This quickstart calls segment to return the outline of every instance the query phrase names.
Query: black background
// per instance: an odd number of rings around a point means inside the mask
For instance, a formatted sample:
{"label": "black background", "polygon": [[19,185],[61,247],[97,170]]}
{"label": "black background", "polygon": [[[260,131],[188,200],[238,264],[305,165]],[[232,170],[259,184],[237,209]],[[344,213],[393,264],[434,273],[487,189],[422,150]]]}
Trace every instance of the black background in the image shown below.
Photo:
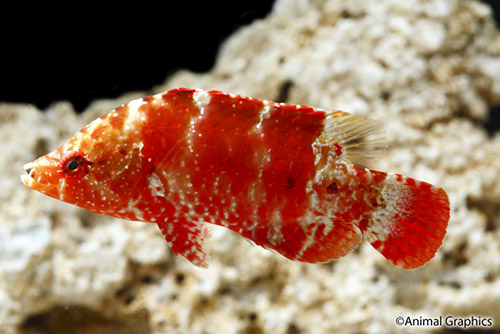
{"label": "black background", "polygon": [[97,6],[81,8],[73,4],[67,8],[18,8],[14,10],[2,10],[0,4],[0,101],[31,103],[42,109],[59,100],[70,100],[77,111],[83,111],[88,104],[97,98],[114,97],[133,90],[148,90],[164,81],[169,74],[183,68],[198,72],[209,71],[214,64],[218,48],[222,42],[238,28],[267,15],[272,9],[273,1],[257,2],[246,1],[229,3],[207,1],[196,3],[185,1],[180,4],[172,1],[163,1],[155,5],[137,2],[115,8],[111,7],[101,8]]}
{"label": "black background", "polygon": [[[38,8],[23,3],[14,8],[7,8],[0,4],[0,101],[31,103],[42,109],[56,101],[69,100],[77,111],[81,111],[96,98],[111,98],[133,90],[148,90],[164,81],[168,75],[182,68],[197,72],[209,71],[214,64],[219,46],[228,36],[240,27],[266,16],[272,9],[273,1],[263,1],[167,2],[152,4],[145,2],[135,2],[128,5],[84,6],[77,2],[71,2],[66,6],[49,7],[45,4]],[[486,127],[491,131],[500,129],[500,109],[497,107]],[[498,23],[500,11],[499,0],[484,0],[493,6]]]}

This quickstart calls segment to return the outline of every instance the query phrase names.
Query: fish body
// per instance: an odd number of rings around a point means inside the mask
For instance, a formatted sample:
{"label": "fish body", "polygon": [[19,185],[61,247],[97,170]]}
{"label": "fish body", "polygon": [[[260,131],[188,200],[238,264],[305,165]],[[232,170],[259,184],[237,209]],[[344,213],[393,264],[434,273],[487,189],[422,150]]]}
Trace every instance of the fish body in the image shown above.
{"label": "fish body", "polygon": [[197,266],[207,267],[207,256],[202,243],[210,235],[207,223],[221,225],[266,248],[274,250],[291,260],[313,263],[329,261],[344,256],[353,250],[364,236],[371,245],[394,264],[409,269],[419,267],[431,259],[442,243],[449,218],[449,201],[443,189],[404,176],[369,169],[384,153],[386,147],[384,131],[380,122],[337,111],[323,110],[306,106],[270,102],[221,92],[179,88],[133,101],[123,105],[89,124],[61,147],[25,166],[27,174],[22,176],[24,185],[47,195],[97,213],[124,219],[157,223],[173,253],[183,256]]}

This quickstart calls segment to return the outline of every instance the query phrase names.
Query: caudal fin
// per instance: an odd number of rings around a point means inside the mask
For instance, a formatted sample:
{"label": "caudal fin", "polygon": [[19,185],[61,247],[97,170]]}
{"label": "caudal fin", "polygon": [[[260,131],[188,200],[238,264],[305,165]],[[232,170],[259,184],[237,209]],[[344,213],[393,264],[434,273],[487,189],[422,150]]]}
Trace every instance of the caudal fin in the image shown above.
{"label": "caudal fin", "polygon": [[[427,183],[398,175],[388,175],[383,189],[379,197],[377,208],[373,211],[371,221],[362,223],[358,226],[371,245],[392,263],[405,269],[412,269],[420,267],[433,258],[440,246],[445,235],[450,215],[448,198],[444,190]],[[375,174],[380,172],[370,171]]]}

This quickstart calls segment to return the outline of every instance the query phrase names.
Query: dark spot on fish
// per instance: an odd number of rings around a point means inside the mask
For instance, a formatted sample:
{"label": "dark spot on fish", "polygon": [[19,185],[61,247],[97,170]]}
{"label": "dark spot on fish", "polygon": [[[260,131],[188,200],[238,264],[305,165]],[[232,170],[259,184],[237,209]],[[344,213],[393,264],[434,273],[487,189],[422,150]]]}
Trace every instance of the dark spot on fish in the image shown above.
{"label": "dark spot on fish", "polygon": [[295,185],[295,180],[291,178],[288,178],[286,182],[286,188],[288,189],[292,189]]}
{"label": "dark spot on fish", "polygon": [[125,155],[127,153],[125,149],[120,149],[119,152],[120,154]]}
{"label": "dark spot on fish", "polygon": [[372,225],[371,221],[365,218],[364,218],[360,220],[359,225],[358,225],[361,230],[364,231],[368,228],[372,226]]}
{"label": "dark spot on fish", "polygon": [[337,192],[338,191],[338,187],[336,182],[332,182],[326,189],[326,191],[328,194],[332,194]]}

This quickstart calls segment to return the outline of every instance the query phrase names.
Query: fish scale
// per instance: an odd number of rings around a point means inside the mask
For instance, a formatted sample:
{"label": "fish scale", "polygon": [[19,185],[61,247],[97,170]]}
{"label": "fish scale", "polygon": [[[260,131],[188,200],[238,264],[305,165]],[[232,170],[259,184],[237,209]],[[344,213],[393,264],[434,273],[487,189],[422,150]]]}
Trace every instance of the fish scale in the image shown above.
{"label": "fish scale", "polygon": [[263,247],[274,250],[291,260],[313,263],[329,261],[344,256],[356,248],[363,236],[384,256],[394,264],[407,269],[417,268],[431,259],[442,244],[449,218],[449,202],[444,190],[403,176],[369,169],[383,156],[386,146],[382,123],[340,111],[324,110],[301,105],[289,105],[213,91],[180,88],[133,101],[121,106],[91,123],[58,149],[26,165],[22,180],[27,187],[94,212],[125,219],[157,223],[173,252],[202,267],[207,267],[207,255],[203,248],[204,241],[211,235],[206,223],[224,226]]}

